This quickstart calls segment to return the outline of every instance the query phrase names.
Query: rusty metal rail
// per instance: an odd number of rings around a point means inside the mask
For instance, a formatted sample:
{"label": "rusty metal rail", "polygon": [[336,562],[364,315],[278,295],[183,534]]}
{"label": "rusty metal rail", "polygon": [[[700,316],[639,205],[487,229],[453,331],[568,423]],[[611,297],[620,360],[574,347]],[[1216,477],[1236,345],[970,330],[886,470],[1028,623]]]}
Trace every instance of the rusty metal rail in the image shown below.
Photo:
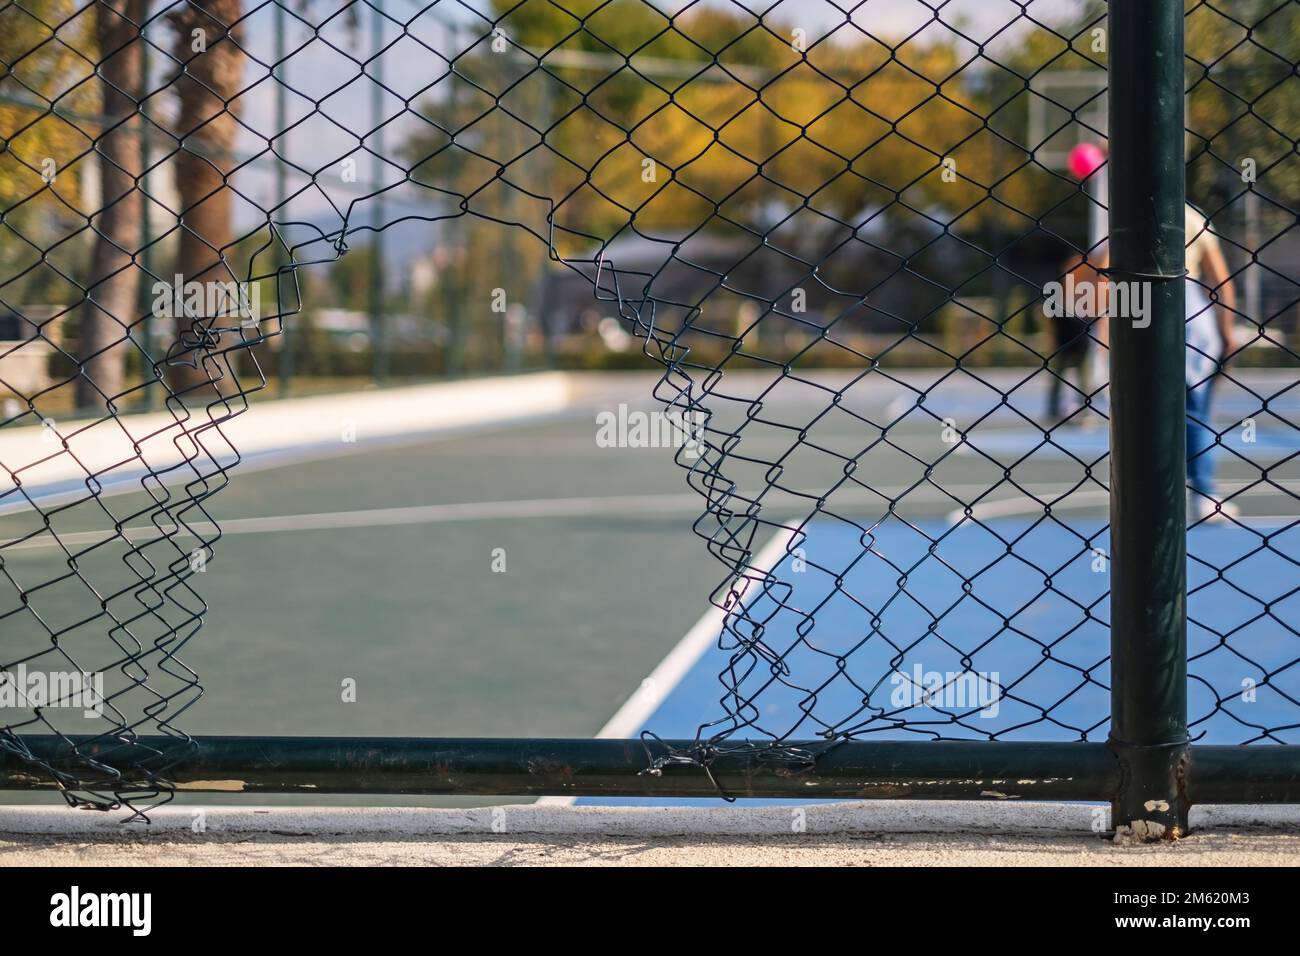
{"label": "rusty metal rail", "polygon": [[[179,790],[194,792],[414,794],[446,795],[716,797],[720,789],[729,796],[759,798],[847,798],[1110,800],[1121,790],[1121,764],[1107,744],[964,741],[848,741],[828,747],[824,740],[783,744],[781,760],[772,760],[758,743],[716,753],[706,769],[686,762],[646,770],[676,750],[691,747],[696,741],[545,739],[270,737],[199,737],[187,745],[167,737],[139,738],[131,745],[45,737],[24,740],[40,759],[54,765],[73,756],[73,744],[105,769],[105,787],[113,786],[113,770],[137,771],[139,754],[150,749],[174,759],[178,744],[191,751],[169,767],[169,776]],[[1185,783],[1190,803],[1300,803],[1300,760],[1292,747],[1193,746]],[[0,789],[56,789],[58,785],[9,753],[0,757]],[[807,762],[789,761],[790,748],[807,750]]]}

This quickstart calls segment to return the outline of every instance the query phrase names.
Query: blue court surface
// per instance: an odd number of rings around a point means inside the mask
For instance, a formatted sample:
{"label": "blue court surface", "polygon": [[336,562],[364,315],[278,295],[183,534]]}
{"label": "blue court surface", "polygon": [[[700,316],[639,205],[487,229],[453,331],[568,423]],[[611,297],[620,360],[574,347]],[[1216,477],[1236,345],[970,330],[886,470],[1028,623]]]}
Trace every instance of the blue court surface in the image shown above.
{"label": "blue court surface", "polygon": [[[663,739],[705,737],[731,726],[724,703],[763,730],[792,738],[814,738],[829,727],[871,739],[1105,740],[1109,711],[1109,543],[1104,516],[1092,518],[1009,518],[952,526],[939,518],[906,523],[894,517],[864,533],[849,523],[822,522],[806,526],[806,539],[792,542],[773,571],[774,585],[746,596],[750,619],[766,622],[761,636],[735,623],[740,635],[715,629],[712,640],[639,724]],[[1295,556],[1300,554],[1300,528],[1288,520],[1268,518],[1199,526],[1189,531],[1189,711],[1194,739],[1207,743],[1300,743],[1293,716],[1300,691],[1299,602]],[[581,804],[681,804],[701,801],[583,799]],[[742,729],[734,739],[763,739],[763,734]]]}

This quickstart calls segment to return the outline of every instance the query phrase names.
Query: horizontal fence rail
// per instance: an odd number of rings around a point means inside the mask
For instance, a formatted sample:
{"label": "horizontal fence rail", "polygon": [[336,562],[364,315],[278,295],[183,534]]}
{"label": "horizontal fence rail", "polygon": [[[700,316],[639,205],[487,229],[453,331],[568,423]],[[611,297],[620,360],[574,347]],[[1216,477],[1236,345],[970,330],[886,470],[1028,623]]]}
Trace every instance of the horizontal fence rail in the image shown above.
{"label": "horizontal fence rail", "polygon": [[[719,791],[733,798],[1004,800],[1111,800],[1122,791],[1121,763],[1106,744],[1084,742],[846,741],[827,749],[825,741],[788,741],[782,754],[803,750],[818,757],[802,763],[771,760],[762,748],[717,752],[705,769],[688,762],[663,762],[673,753],[695,747],[694,740],[432,738],[215,736],[194,738],[192,755],[177,762],[169,772],[177,791],[220,793],[416,794],[469,796],[718,797]],[[1186,803],[1283,803],[1300,801],[1300,765],[1287,747],[1192,746],[1182,782]],[[53,765],[80,752],[129,776],[138,752],[175,745],[169,738],[143,738],[126,747],[88,741],[41,737],[25,741],[40,760]],[[16,790],[58,789],[58,784],[7,753],[0,757],[0,788]]]}

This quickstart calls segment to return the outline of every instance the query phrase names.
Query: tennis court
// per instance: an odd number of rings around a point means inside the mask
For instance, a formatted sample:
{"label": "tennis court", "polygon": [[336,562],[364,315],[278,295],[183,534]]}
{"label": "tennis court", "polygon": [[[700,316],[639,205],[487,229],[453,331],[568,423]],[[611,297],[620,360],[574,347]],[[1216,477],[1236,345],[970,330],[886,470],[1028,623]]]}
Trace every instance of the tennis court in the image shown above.
{"label": "tennis court", "polygon": [[[695,503],[663,449],[600,449],[595,442],[594,414],[602,389],[569,407],[538,416],[524,412],[466,429],[357,441],[269,452],[240,465],[240,478],[211,499],[210,512],[224,536],[196,582],[209,607],[202,636],[188,646],[206,694],[190,713],[207,734],[589,735],[618,707],[634,674],[648,672],[699,612],[682,598],[709,568],[709,558],[685,529]],[[9,571],[20,581],[56,577],[68,560],[47,536],[12,554]],[[79,506],[55,518],[61,535],[75,547],[108,519]],[[118,515],[137,512],[139,492],[105,496],[105,505]],[[648,378],[615,386],[648,407]],[[24,514],[0,517],[14,537],[22,533]],[[252,428],[276,403],[266,403],[247,413]],[[394,409],[410,400],[407,389],[386,393]],[[344,702],[343,683],[355,680],[355,702]],[[495,549],[503,551],[504,571],[493,571]],[[78,557],[83,566],[97,560],[93,552]]]}
{"label": "tennis court", "polygon": [[[656,735],[689,738],[724,716],[722,675],[735,651],[707,597],[725,573],[690,527],[704,508],[667,448],[599,446],[595,415],[615,409],[652,410],[652,375],[584,376],[565,409],[431,434],[396,436],[260,457],[209,506],[225,535],[198,584],[210,607],[204,631],[188,648],[185,661],[201,675],[206,696],[188,713],[195,734],[378,735],[570,737]],[[793,488],[827,488],[838,467],[830,455],[790,464],[786,495],[765,501],[765,515],[790,522],[754,559],[794,589],[779,602],[763,592],[751,600],[749,617],[767,621],[763,642],[788,667],[784,676],[755,667],[737,685],[748,698],[764,686],[762,724],[808,739],[828,727],[896,739],[928,735],[982,739],[1096,739],[1108,716],[1107,626],[1106,513],[1106,468],[1105,429],[1071,424],[1052,429],[1050,442],[1022,422],[1044,402],[1044,376],[1006,369],[936,386],[932,371],[891,378],[820,372],[803,393],[767,397],[764,421],[794,422],[823,412],[819,389],[843,390],[846,407],[887,427],[891,454],[868,453],[854,486],[828,496],[820,516],[789,537],[808,510]],[[1295,658],[1294,637],[1271,627],[1259,608],[1295,621],[1293,521],[1281,516],[1289,482],[1275,473],[1272,488],[1232,460],[1233,423],[1260,412],[1257,398],[1286,388],[1263,373],[1239,373],[1243,388],[1224,390],[1216,426],[1226,432],[1219,470],[1225,489],[1241,490],[1242,522],[1198,526],[1190,532],[1192,721],[1209,742],[1238,743],[1283,724],[1300,676],[1283,669],[1249,704],[1233,702],[1243,677],[1262,678]],[[927,672],[995,674],[1002,693],[969,706],[890,706],[891,676],[920,666]],[[1261,418],[1249,450],[1255,462],[1289,457],[1294,434]],[[863,450],[873,439],[849,418],[819,427],[820,446]],[[31,547],[14,556],[34,579],[53,577],[63,557],[54,548]],[[768,461],[780,437],[756,423],[736,453]],[[731,395],[748,395],[769,380],[743,371],[728,378]],[[940,464],[920,483],[898,448]],[[1298,411],[1289,392],[1268,405],[1283,420]],[[944,420],[956,423],[972,448],[954,450]],[[804,640],[799,621],[814,608],[816,639]],[[1062,508],[1045,519],[1041,502],[1069,494]],[[1251,649],[1252,661],[1239,658],[1219,632]],[[129,493],[108,499],[116,511],[133,511]],[[1015,465],[1015,485],[1004,482],[995,461]],[[849,566],[840,587],[819,570]],[[961,502],[972,503],[974,520],[959,522]],[[406,796],[393,803],[456,802]]]}

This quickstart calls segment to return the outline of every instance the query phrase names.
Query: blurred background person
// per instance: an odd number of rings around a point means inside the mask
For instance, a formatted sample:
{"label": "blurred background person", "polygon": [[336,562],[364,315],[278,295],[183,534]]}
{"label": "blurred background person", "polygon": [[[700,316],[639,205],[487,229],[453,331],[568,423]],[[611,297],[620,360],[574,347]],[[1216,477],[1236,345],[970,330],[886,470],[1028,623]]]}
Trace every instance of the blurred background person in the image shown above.
{"label": "blurred background person", "polygon": [[[1214,449],[1217,433],[1212,426],[1212,404],[1216,380],[1235,349],[1233,318],[1238,301],[1221,245],[1204,216],[1188,204],[1185,209],[1186,263],[1185,313],[1187,325],[1185,357],[1185,379],[1187,387],[1187,433],[1189,516],[1195,521],[1237,516],[1237,507],[1218,498],[1214,478]],[[1103,271],[1109,266],[1109,244],[1103,244],[1090,255],[1077,259],[1071,271],[1077,289],[1090,280],[1099,283],[1096,302],[1105,302]],[[1108,349],[1109,331],[1105,311],[1100,309],[1092,327],[1100,351]]]}

